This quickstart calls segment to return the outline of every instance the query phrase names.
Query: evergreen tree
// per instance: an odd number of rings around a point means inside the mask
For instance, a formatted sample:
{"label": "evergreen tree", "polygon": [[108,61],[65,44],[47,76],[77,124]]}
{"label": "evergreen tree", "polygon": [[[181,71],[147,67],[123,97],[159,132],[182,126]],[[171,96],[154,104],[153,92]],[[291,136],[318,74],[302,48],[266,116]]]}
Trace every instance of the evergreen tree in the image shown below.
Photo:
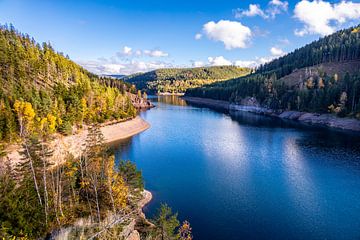
{"label": "evergreen tree", "polygon": [[179,225],[180,224],[177,218],[177,213],[173,214],[171,209],[168,205],[164,204],[161,204],[159,211],[154,220],[154,222],[157,227],[157,231],[162,240],[173,240],[178,239],[178,235],[177,235],[175,230]]}

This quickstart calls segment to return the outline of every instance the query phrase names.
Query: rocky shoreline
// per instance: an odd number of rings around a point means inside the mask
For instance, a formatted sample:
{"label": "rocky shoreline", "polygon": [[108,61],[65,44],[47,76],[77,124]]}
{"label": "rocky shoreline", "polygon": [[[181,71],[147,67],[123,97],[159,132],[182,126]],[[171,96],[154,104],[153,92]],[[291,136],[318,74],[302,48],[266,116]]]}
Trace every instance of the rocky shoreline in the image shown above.
{"label": "rocky shoreline", "polygon": [[314,125],[319,126],[328,127],[334,129],[356,132],[360,133],[360,121],[356,119],[352,118],[340,118],[335,116],[331,114],[325,114],[313,113],[294,111],[277,111],[270,109],[253,105],[243,105],[235,104],[225,101],[204,98],[190,97],[183,97],[183,99],[188,102],[205,106],[212,108],[216,108],[229,111],[241,111],[276,117],[283,119],[296,121],[301,123]]}

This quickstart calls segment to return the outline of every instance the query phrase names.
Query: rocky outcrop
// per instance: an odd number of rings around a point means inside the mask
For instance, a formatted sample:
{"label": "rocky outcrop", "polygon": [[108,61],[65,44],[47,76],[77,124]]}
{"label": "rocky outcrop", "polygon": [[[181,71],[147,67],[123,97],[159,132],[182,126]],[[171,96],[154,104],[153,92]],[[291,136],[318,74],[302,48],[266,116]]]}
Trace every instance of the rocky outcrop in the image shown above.
{"label": "rocky outcrop", "polygon": [[51,240],[79,239],[96,239],[104,234],[106,239],[106,230],[110,230],[113,228],[121,227],[121,232],[116,234],[119,239],[132,240],[140,240],[140,236],[139,232],[136,228],[137,221],[140,219],[147,222],[151,225],[152,224],[145,217],[144,213],[142,212],[142,208],[151,201],[152,197],[151,191],[144,190],[142,194],[144,196],[139,201],[137,207],[133,213],[126,216],[119,215],[115,214],[109,214],[101,223],[94,222],[89,218],[82,218],[78,219],[75,223],[70,226],[54,231],[49,238]]}
{"label": "rocky outcrop", "polygon": [[128,94],[134,107],[138,109],[149,109],[154,107],[154,106],[148,99],[141,97],[138,96],[134,94]]}
{"label": "rocky outcrop", "polygon": [[140,240],[140,235],[138,231],[137,230],[133,230],[135,231],[132,231],[130,235],[125,239],[127,240]]}

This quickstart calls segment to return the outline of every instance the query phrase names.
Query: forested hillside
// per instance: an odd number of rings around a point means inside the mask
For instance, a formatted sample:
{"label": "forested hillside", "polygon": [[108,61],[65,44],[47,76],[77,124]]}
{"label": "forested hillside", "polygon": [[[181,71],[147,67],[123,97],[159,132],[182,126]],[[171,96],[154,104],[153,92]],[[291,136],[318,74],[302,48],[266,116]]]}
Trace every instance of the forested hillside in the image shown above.
{"label": "forested hillside", "polygon": [[244,102],[243,100],[248,97],[254,97],[259,105],[273,109],[306,111],[323,113],[328,112],[332,112],[340,116],[355,116],[360,118],[360,76],[359,72],[360,50],[360,27],[359,26],[339,31],[331,35],[327,36],[298,49],[293,52],[259,67],[255,73],[247,76],[194,89],[189,89],[185,95],[200,97],[218,99],[239,103]]}
{"label": "forested hillside", "polygon": [[26,35],[17,32],[13,27],[1,26],[0,33],[0,141],[14,141],[26,128],[30,131],[40,128],[45,128],[53,132],[58,131],[69,134],[74,125],[80,127],[85,123],[93,123],[116,119],[124,119],[135,116],[136,110],[125,92],[131,88],[123,82],[117,80],[102,78],[88,72],[61,53],[57,53],[49,43],[37,44],[35,40]]}
{"label": "forested hillside", "polygon": [[[184,228],[189,229],[188,221],[181,226],[176,216],[167,205],[162,205],[158,215],[150,222],[141,214],[144,198],[144,186],[141,172],[129,161],[118,161],[115,168],[114,154],[105,146],[104,137],[98,123],[110,120],[120,120],[136,116],[136,110],[130,98],[141,98],[128,92],[137,93],[135,88],[119,80],[108,78],[101,78],[88,72],[61,54],[54,51],[50,44],[39,45],[27,35],[22,35],[12,27],[0,26],[0,239],[54,239],[58,236],[62,239],[122,239],[134,232],[135,222],[141,224],[138,230],[146,239],[165,239],[165,236],[178,239]],[[79,149],[79,156],[72,155],[68,149],[64,149],[64,155],[58,153],[54,150],[62,146],[52,144],[53,139],[59,137],[54,132],[71,133],[74,127],[81,127],[87,123],[87,138],[81,143],[84,149]],[[12,143],[18,139],[16,148],[20,157],[13,163],[4,147],[4,142]]]}
{"label": "forested hillside", "polygon": [[136,85],[138,89],[149,91],[151,93],[184,93],[186,89],[193,88],[216,82],[230,79],[246,75],[250,73],[250,69],[231,66],[217,66],[213,67],[187,68],[160,69],[150,72],[131,75],[124,78],[125,81]]}

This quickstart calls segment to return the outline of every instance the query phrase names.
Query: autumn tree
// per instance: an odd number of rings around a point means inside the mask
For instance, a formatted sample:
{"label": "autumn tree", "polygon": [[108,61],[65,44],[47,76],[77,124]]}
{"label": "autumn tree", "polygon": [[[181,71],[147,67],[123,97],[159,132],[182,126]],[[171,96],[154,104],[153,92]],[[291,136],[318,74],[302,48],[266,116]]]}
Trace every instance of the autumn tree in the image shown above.
{"label": "autumn tree", "polygon": [[179,239],[182,240],[192,240],[193,238],[192,233],[192,229],[189,222],[188,221],[184,221],[181,226],[180,226],[178,231]]}

